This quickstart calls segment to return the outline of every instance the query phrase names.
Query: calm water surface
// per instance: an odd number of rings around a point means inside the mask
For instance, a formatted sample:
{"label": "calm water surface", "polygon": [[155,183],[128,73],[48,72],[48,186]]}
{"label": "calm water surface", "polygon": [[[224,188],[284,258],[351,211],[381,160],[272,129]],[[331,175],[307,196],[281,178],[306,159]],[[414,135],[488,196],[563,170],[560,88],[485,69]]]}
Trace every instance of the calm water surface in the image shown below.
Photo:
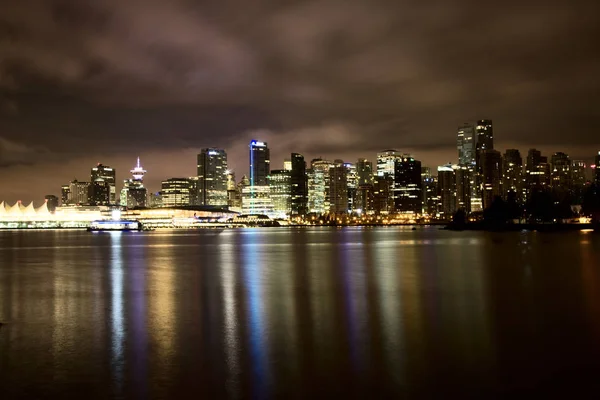
{"label": "calm water surface", "polygon": [[367,398],[447,398],[453,395],[484,398],[529,394],[596,396],[600,380],[600,235],[581,232],[552,234],[520,233],[447,232],[432,228],[265,229],[96,234],[76,231],[0,232],[0,341],[0,398],[318,398],[324,397]]}

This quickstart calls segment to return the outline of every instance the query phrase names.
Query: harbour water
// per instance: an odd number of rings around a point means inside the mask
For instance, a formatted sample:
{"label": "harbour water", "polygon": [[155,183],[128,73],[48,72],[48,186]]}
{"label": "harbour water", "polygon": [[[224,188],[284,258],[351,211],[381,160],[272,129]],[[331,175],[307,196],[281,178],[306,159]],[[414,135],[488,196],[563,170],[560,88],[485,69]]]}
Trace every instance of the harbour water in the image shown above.
{"label": "harbour water", "polygon": [[447,398],[453,395],[484,398],[529,394],[564,396],[598,393],[600,365],[600,235],[589,232],[544,233],[524,232],[450,232],[432,228],[267,228],[217,230],[91,233],[79,231],[0,231],[0,398],[179,398],[400,398]]}

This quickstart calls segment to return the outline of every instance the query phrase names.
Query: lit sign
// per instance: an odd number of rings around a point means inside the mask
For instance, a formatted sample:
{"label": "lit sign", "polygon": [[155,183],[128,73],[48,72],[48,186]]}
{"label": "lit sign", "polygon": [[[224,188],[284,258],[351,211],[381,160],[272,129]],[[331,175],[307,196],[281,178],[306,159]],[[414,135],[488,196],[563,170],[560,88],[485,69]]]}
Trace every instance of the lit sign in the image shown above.
{"label": "lit sign", "polygon": [[251,142],[252,147],[253,146],[262,147],[266,147],[266,143],[264,142],[253,140]]}
{"label": "lit sign", "polygon": [[212,150],[207,153],[210,155],[216,155],[220,154],[216,151]]}

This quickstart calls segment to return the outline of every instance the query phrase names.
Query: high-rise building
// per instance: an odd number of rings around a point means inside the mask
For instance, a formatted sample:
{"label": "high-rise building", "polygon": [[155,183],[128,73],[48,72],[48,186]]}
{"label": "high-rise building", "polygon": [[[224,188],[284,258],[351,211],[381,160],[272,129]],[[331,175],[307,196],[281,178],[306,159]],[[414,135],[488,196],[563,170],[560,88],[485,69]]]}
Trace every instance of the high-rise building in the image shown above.
{"label": "high-rise building", "polygon": [[421,178],[423,194],[423,203],[424,213],[433,218],[437,217],[438,211],[438,205],[439,201],[437,182],[437,178],[432,175],[430,167],[421,167]]}
{"label": "high-rise building", "polygon": [[256,141],[258,140],[252,140],[249,147],[250,149],[249,153],[250,167],[250,186],[268,186],[267,178],[270,172],[270,152],[266,142]]}
{"label": "high-rise building", "polygon": [[523,202],[524,201],[523,194],[523,161],[518,149],[507,149],[504,154],[503,167],[503,195],[505,199],[508,199],[510,193],[514,193],[518,201]]}
{"label": "high-rise building", "polygon": [[525,200],[528,200],[533,192],[544,189],[549,186],[550,178],[550,170],[549,165],[547,162],[547,157],[541,155],[541,152],[535,149],[529,149],[525,170]]}
{"label": "high-rise building", "polygon": [[292,160],[290,159],[285,159],[283,165],[283,169],[286,171],[291,171],[292,169]]}
{"label": "high-rise building", "polygon": [[198,196],[199,205],[210,206],[225,206],[228,204],[227,185],[227,155],[224,149],[208,148],[203,148],[197,158]]}
{"label": "high-rise building", "polygon": [[348,191],[347,168],[342,160],[336,159],[329,171],[329,200],[330,206],[329,211],[333,214],[342,214],[348,212]]}
{"label": "high-rise building", "polygon": [[140,159],[138,157],[136,166],[130,171],[132,175],[132,179],[128,179],[124,181],[124,184],[120,194],[120,205],[128,208],[143,207],[147,207],[148,203],[147,195],[147,191],[143,184],[143,178],[147,171],[141,166]]}
{"label": "high-rise building", "polygon": [[270,190],[270,195],[273,208],[277,218],[287,218],[291,213],[291,171],[283,169],[281,170],[272,170],[268,178]]}
{"label": "high-rise building", "polygon": [[377,175],[374,179],[373,194],[373,211],[377,214],[391,214],[394,210],[394,200],[393,191],[394,181],[391,175],[386,173],[382,176]]}
{"label": "high-rise building", "polygon": [[261,185],[259,186],[244,186],[242,189],[242,213],[252,215],[265,215],[271,218],[277,218],[278,216],[275,211],[271,197],[270,188],[268,185]]}
{"label": "high-rise building", "polygon": [[184,207],[190,205],[190,180],[186,178],[171,178],[161,182],[161,189],[162,207]]}
{"label": "high-rise building", "polygon": [[90,194],[90,203],[93,205],[112,205],[116,204],[116,171],[112,168],[99,163],[97,166],[91,169]]}
{"label": "high-rise building", "polygon": [[483,208],[485,209],[489,208],[496,197],[501,196],[502,160],[500,152],[492,149],[488,149],[481,151],[482,181],[482,190]]}
{"label": "high-rise building", "polygon": [[457,165],[453,166],[455,173],[456,199],[456,210],[463,210],[467,213],[471,212],[471,189],[472,169],[467,166],[461,166]]}
{"label": "high-rise building", "polygon": [[470,166],[474,167],[476,162],[476,142],[475,129],[473,125],[469,123],[465,123],[460,127],[458,129],[457,142],[458,158],[460,166]]}
{"label": "high-rise building", "polygon": [[554,190],[565,193],[571,190],[572,186],[572,163],[568,155],[562,152],[556,152],[551,157],[551,185]]}
{"label": "high-rise building", "polygon": [[291,153],[291,169],[290,173],[291,193],[291,215],[295,216],[300,215],[305,215],[308,211],[308,185],[306,169],[306,163],[303,155],[296,153]]}
{"label": "high-rise building", "polygon": [[71,193],[70,192],[70,185],[62,185],[61,188],[61,205],[66,205],[70,204]]}
{"label": "high-rise building", "polygon": [[405,213],[422,214],[423,209],[422,198],[421,173],[421,162],[409,156],[405,155],[395,161],[394,180],[394,199],[395,211],[401,213]]}
{"label": "high-rise building", "polygon": [[347,191],[347,197],[348,201],[347,208],[348,213],[354,213],[358,207],[358,179],[357,168],[355,164],[349,163],[343,163],[346,169]]}
{"label": "high-rise building", "polygon": [[456,206],[457,202],[456,197],[456,185],[455,168],[450,164],[437,167],[438,175],[438,192],[440,204],[439,211],[442,219],[450,220],[456,211]]}
{"label": "high-rise building", "polygon": [[364,158],[359,158],[356,167],[358,178],[358,185],[360,186],[369,185],[373,185],[373,163]]}
{"label": "high-rise building", "polygon": [[393,181],[395,170],[395,161],[403,155],[399,152],[392,149],[390,149],[377,153],[377,176],[382,176],[387,175],[391,176]]}
{"label": "high-rise building", "polygon": [[477,136],[476,149],[478,152],[481,151],[494,149],[494,141],[492,120],[478,120],[476,127],[476,132]]}
{"label": "high-rise building", "polygon": [[74,205],[90,205],[90,182],[80,182],[76,180],[72,180],[69,185],[69,196],[67,204]]}
{"label": "high-rise building", "polygon": [[573,200],[574,204],[582,204],[584,195],[586,191],[588,184],[588,180],[586,174],[586,163],[581,160],[572,160],[572,172],[573,196]]}
{"label": "high-rise building", "polygon": [[59,204],[59,200],[57,196],[53,195],[46,195],[45,198],[45,202],[46,200],[48,210],[52,213],[54,213]]}
{"label": "high-rise building", "polygon": [[309,213],[324,214],[330,211],[330,170],[334,164],[329,161],[318,158],[311,161],[311,167],[307,174],[308,176],[308,208]]}
{"label": "high-rise building", "polygon": [[599,151],[595,158],[594,171],[594,180],[595,184],[600,185],[600,151]]}

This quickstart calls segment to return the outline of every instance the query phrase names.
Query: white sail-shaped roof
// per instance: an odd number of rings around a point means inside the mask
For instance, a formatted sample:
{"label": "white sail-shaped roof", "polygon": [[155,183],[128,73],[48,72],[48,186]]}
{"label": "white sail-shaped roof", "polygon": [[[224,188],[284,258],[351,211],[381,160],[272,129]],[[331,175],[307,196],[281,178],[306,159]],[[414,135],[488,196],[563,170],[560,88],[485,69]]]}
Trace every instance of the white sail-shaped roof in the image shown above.
{"label": "white sail-shaped roof", "polygon": [[17,203],[19,206],[19,208],[22,212],[25,211],[26,207],[21,201],[18,201]]}
{"label": "white sail-shaped roof", "polygon": [[13,205],[14,206],[9,207],[7,211],[7,215],[16,217],[20,217],[22,214],[20,207],[20,203],[18,202]]}
{"label": "white sail-shaped roof", "polygon": [[37,215],[35,209],[33,205],[33,202],[30,202],[30,204],[26,206],[26,207],[22,209],[23,213],[23,216],[27,218],[35,217]]}
{"label": "white sail-shaped roof", "polygon": [[40,207],[35,210],[37,215],[40,217],[48,216],[51,215],[47,205],[47,199]]}
{"label": "white sail-shaped roof", "polygon": [[4,200],[0,204],[0,218],[6,215],[7,213]]}

